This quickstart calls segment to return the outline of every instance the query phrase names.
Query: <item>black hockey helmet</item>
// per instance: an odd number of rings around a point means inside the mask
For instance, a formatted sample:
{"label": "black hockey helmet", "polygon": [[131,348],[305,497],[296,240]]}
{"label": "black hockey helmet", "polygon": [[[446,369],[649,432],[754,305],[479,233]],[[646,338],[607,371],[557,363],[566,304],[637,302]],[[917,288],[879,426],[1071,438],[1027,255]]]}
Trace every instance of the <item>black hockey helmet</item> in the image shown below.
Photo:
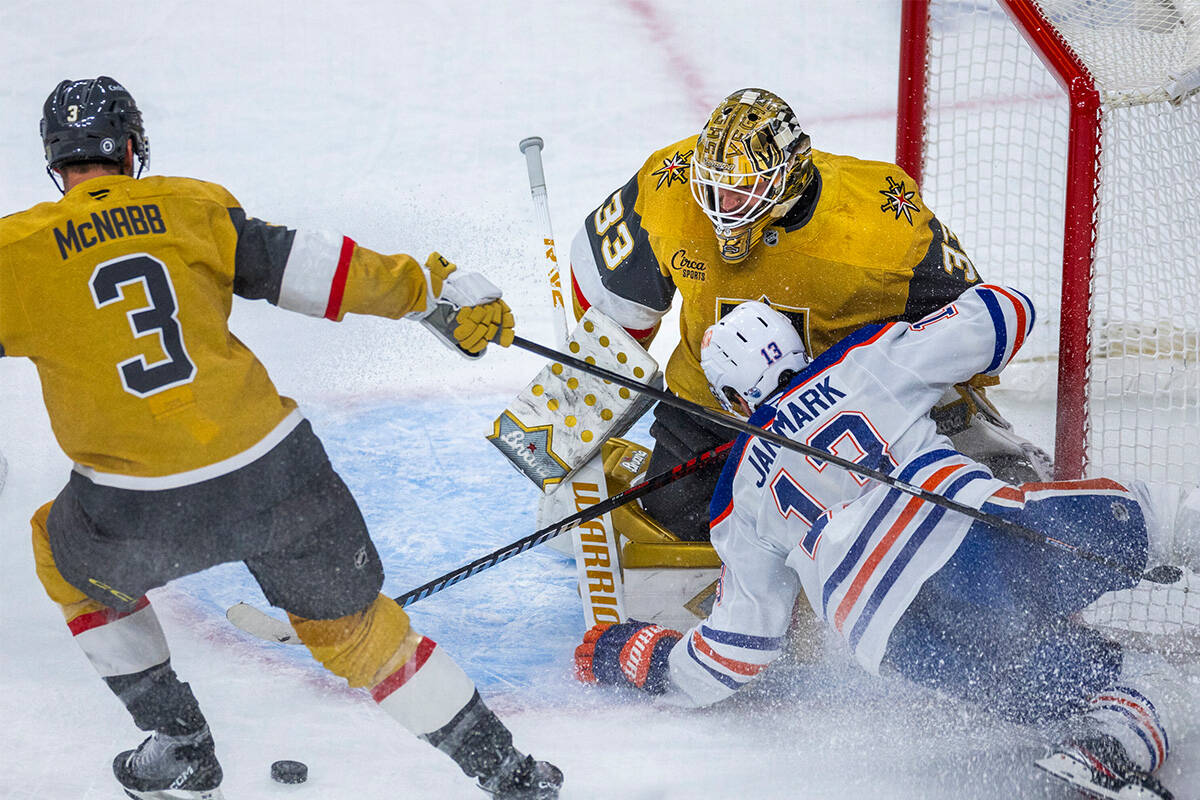
{"label": "black hockey helmet", "polygon": [[86,161],[106,161],[123,164],[127,141],[132,141],[134,154],[139,162],[138,177],[149,162],[149,148],[142,122],[142,116],[132,96],[121,84],[106,75],[92,79],[62,81],[45,101],[40,130],[45,152],[48,172],[63,165]]}

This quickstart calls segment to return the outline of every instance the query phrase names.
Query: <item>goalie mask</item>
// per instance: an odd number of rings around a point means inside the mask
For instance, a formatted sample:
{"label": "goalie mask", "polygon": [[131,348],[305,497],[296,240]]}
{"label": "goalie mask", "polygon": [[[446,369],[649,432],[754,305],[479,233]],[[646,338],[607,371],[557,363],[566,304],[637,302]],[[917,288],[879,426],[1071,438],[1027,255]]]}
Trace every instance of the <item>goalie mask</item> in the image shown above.
{"label": "goalie mask", "polygon": [[93,79],[62,81],[45,101],[40,130],[47,162],[47,170],[55,184],[60,185],[52,170],[76,162],[105,161],[120,165],[124,163],[127,141],[132,141],[134,155],[139,162],[137,177],[148,164],[149,147],[140,112],[132,96],[121,84],[106,75]]}
{"label": "goalie mask", "polygon": [[706,330],[701,343],[701,365],[713,394],[724,409],[747,417],[762,403],[807,366],[809,360],[801,337],[786,317],[762,302],[748,301],[742,303]]}
{"label": "goalie mask", "polygon": [[690,186],[694,198],[713,225],[723,260],[735,264],[746,258],[770,222],[783,216],[792,208],[814,176],[810,139],[800,128],[790,107],[776,95],[761,89],[747,88],[731,94],[715,110],[698,137],[690,171]]}

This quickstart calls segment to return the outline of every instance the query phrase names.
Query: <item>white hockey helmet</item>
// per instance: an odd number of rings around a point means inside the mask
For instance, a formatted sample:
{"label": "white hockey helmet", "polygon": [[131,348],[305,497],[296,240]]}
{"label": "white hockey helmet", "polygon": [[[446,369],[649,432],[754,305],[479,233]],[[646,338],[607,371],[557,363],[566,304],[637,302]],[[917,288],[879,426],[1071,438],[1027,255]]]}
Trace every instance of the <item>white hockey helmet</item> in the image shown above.
{"label": "white hockey helmet", "polygon": [[781,384],[805,368],[809,361],[802,339],[787,317],[760,301],[747,301],[740,304],[706,330],[701,343],[701,365],[713,394],[724,409],[747,416],[778,389]]}

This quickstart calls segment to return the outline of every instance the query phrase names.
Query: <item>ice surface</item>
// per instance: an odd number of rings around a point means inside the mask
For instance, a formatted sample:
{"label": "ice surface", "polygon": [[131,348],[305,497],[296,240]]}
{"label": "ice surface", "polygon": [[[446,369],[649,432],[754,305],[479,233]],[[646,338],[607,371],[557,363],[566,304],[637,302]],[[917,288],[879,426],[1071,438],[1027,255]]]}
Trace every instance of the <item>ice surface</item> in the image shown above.
{"label": "ice surface", "polygon": [[[0,7],[0,214],[58,196],[44,174],[36,125],[45,96],[61,78],[111,74],[133,91],[145,113],[155,174],[188,175],[225,184],[252,215],[281,223],[338,230],[377,250],[423,255],[435,247],[465,267],[483,270],[504,288],[525,336],[549,343],[554,337],[519,139],[542,135],[552,215],[563,254],[578,223],[659,147],[697,131],[718,98],[739,87],[763,84],[791,101],[818,148],[881,159],[892,158],[898,0],[815,0],[790,4],[665,0],[482,2],[102,2],[6,0]],[[812,662],[786,660],[744,696],[706,712],[664,711],[635,696],[580,687],[569,677],[570,658],[583,624],[569,562],[542,547],[411,607],[414,623],[452,652],[513,729],[519,746],[554,761],[566,771],[565,798],[939,798],[1068,797],[1031,768],[1040,746],[1030,733],[893,682],[864,676],[835,646]],[[337,325],[238,300],[233,328],[261,356],[281,390],[299,400],[362,506],[388,568],[387,592],[399,593],[534,529],[534,490],[484,439],[492,419],[541,365],[530,354],[501,351],[476,364],[448,355],[420,326],[358,317]],[[480,796],[456,769],[309,660],[303,648],[260,643],[227,626],[222,610],[236,600],[263,601],[244,569],[226,565],[153,593],[181,676],[192,683],[214,727],[230,798],[468,798]],[[0,502],[0,754],[0,798],[100,799],[121,796],[109,769],[112,754],[141,740],[119,704],[95,676],[35,579],[27,517],[58,490],[70,465],[55,447],[30,364],[0,360],[0,445],[12,468]],[[1200,747],[1178,736],[1166,779],[1180,798],[1200,797]],[[1044,407],[1012,398],[1018,424],[1047,446],[1052,428]],[[281,757],[307,762],[311,780],[296,788],[271,783],[268,765]],[[675,340],[670,318],[654,352],[662,360]]]}

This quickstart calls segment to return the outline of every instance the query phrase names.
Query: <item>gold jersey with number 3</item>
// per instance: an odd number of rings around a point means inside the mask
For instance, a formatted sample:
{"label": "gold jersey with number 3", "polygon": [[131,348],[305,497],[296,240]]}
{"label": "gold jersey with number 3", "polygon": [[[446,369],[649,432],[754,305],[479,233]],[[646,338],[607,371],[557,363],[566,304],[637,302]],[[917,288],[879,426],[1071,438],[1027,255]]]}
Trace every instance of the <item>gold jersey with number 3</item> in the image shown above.
{"label": "gold jersey with number 3", "polygon": [[914,321],[952,300],[981,278],[953,235],[924,204],[912,179],[896,165],[813,151],[815,178],[793,211],[766,229],[762,240],[742,263],[728,264],[722,260],[712,225],[691,197],[688,175],[695,137],[689,138],[654,153],[632,179],[586,219],[570,250],[576,314],[594,305],[648,344],[678,293],[680,297],[680,341],[667,364],[666,379],[670,389],[685,399],[716,408],[699,363],[700,342],[706,328],[743,300],[762,300],[791,318],[813,357],[862,325],[899,319]]}
{"label": "gold jersey with number 3", "polygon": [[227,328],[234,293],[336,320],[350,310],[396,317],[425,306],[426,280],[419,265],[408,256],[382,256],[341,237],[294,231],[247,217],[231,194],[215,184],[184,178],[152,177],[138,180],[117,175],[90,179],[72,188],[62,199],[0,220],[0,355],[29,357],[37,367],[54,434],[66,454],[86,471],[147,478],[188,473],[253,451],[295,413],[296,403],[278,394],[261,362]]}

